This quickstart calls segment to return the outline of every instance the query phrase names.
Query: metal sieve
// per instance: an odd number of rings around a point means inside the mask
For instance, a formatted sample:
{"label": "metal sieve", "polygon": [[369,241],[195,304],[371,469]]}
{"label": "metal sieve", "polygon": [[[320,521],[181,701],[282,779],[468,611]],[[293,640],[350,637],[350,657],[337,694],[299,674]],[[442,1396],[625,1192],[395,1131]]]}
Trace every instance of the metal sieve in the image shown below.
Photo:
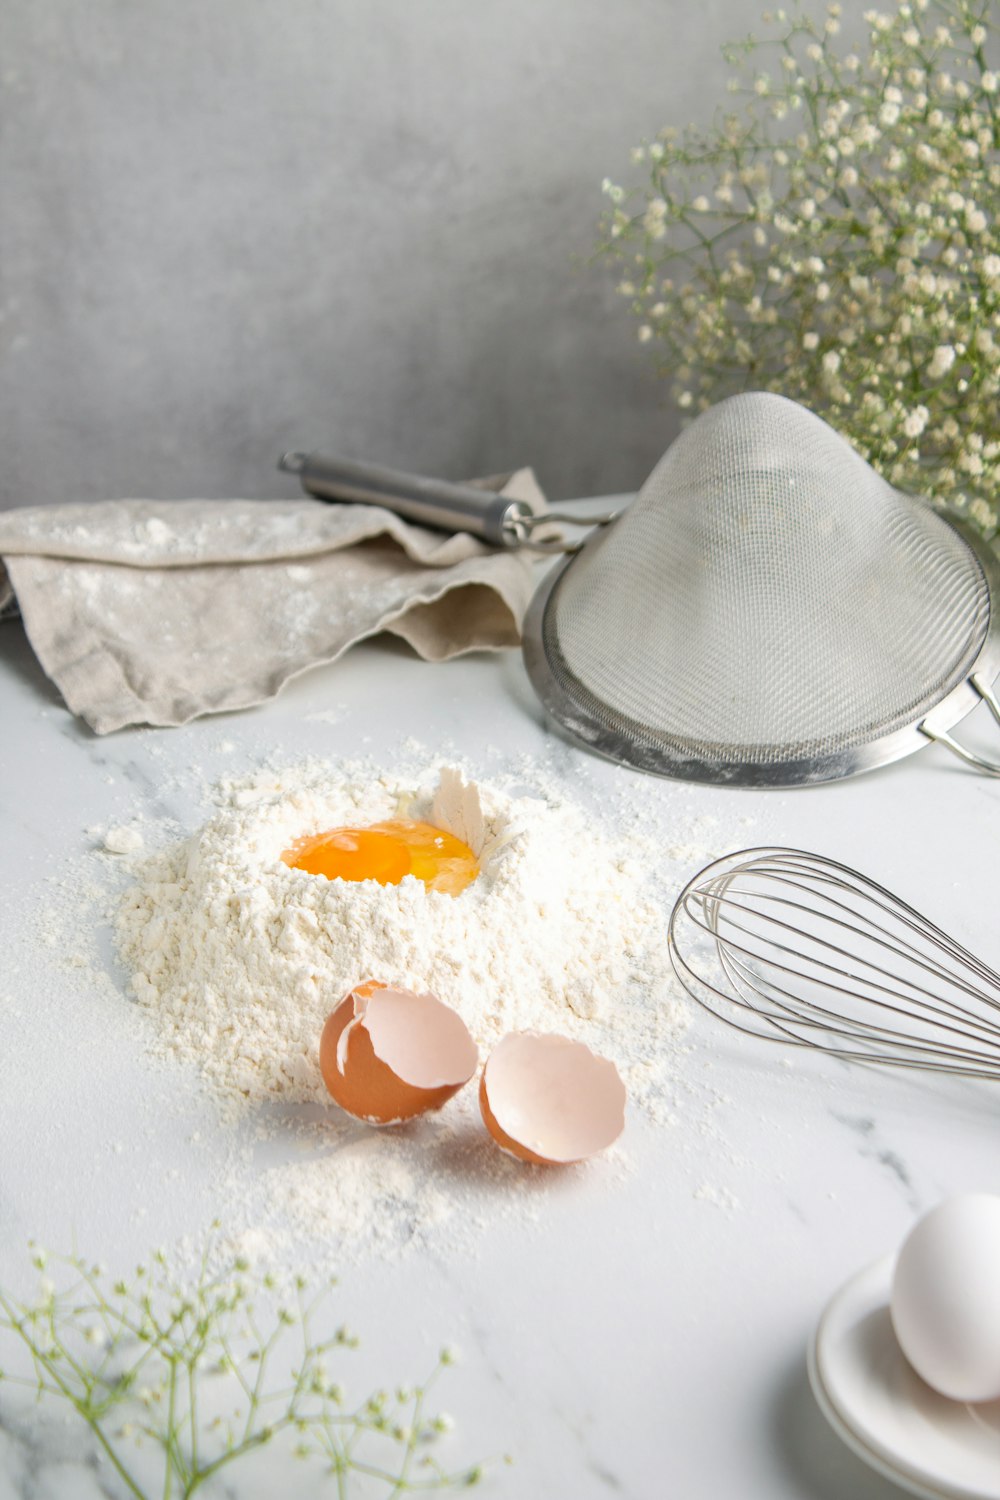
{"label": "metal sieve", "polygon": [[1000,565],[984,541],[888,483],[822,419],[791,400],[765,392],[734,396],[704,413],[673,443],[630,507],[542,582],[525,621],[524,656],[529,675],[546,708],[573,736],[612,759],[661,776],[727,785],[784,786],[838,779],[895,760],[936,739],[983,771],[1000,776],[1000,767],[958,744],[947,731],[984,699],[1000,723],[1000,704],[991,689],[1000,669]]}

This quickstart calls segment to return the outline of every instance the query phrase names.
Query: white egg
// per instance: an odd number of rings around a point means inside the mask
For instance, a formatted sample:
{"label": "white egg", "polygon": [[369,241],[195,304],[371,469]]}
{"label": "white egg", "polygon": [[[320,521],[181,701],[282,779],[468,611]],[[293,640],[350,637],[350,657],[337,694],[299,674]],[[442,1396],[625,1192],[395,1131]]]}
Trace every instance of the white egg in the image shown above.
{"label": "white egg", "polygon": [[891,1317],[896,1336],[908,1361],[928,1385],[947,1397],[961,1402],[980,1402],[1000,1398],[1000,1197],[982,1193],[959,1196],[941,1203],[920,1220],[901,1246],[894,1273],[891,1297]]}

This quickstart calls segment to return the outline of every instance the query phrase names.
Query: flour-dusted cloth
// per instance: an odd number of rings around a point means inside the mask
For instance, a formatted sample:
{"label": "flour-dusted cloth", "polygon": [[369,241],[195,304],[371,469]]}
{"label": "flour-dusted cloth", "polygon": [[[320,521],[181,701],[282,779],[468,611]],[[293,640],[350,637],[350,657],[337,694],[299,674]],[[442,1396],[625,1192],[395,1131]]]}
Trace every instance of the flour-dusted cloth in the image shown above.
{"label": "flour-dusted cloth", "polygon": [[[515,646],[533,585],[531,553],[493,549],[466,534],[444,536],[370,505],[328,504],[305,498],[285,501],[119,501],[24,508],[0,513],[0,613],[15,600],[37,658],[70,707],[100,735],[130,724],[179,725],[203,714],[246,708],[276,695],[287,680],[318,664],[332,662],[354,643],[385,630],[403,638],[425,659],[438,661],[467,651]],[[545,501],[530,469],[479,482],[482,487],[542,509]]]}

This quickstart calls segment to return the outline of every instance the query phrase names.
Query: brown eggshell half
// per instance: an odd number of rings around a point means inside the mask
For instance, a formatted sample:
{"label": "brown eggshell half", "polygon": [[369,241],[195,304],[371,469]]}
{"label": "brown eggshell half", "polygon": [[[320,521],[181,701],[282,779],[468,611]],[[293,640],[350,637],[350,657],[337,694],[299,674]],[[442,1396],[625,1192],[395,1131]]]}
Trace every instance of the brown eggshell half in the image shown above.
{"label": "brown eggshell half", "polygon": [[354,988],[327,1018],[320,1041],[320,1066],[327,1088],[338,1105],[357,1118],[379,1125],[395,1124],[440,1107],[471,1079],[478,1065],[478,1051],[460,1016],[435,996],[369,981]]}
{"label": "brown eggshell half", "polygon": [[609,1147],[623,1131],[626,1091],[614,1063],[595,1054],[583,1043],[553,1034],[523,1032],[506,1035],[488,1058],[480,1084],[479,1103],[486,1128],[503,1150],[523,1161],[544,1165],[567,1164],[585,1159]]}

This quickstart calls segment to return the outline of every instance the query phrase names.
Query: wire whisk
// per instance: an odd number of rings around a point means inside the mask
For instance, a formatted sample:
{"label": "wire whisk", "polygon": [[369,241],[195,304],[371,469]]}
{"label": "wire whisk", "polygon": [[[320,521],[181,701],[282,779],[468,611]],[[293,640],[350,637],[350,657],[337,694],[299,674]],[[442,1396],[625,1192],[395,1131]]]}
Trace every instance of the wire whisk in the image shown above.
{"label": "wire whisk", "polygon": [[706,867],[686,886],[674,906],[669,925],[669,951],[675,973],[690,997],[731,1026],[756,1037],[814,1049],[848,1059],[987,1079],[1000,1079],[1000,975],[897,896],[849,867],[822,856],[787,848],[758,848],[733,853]]}

